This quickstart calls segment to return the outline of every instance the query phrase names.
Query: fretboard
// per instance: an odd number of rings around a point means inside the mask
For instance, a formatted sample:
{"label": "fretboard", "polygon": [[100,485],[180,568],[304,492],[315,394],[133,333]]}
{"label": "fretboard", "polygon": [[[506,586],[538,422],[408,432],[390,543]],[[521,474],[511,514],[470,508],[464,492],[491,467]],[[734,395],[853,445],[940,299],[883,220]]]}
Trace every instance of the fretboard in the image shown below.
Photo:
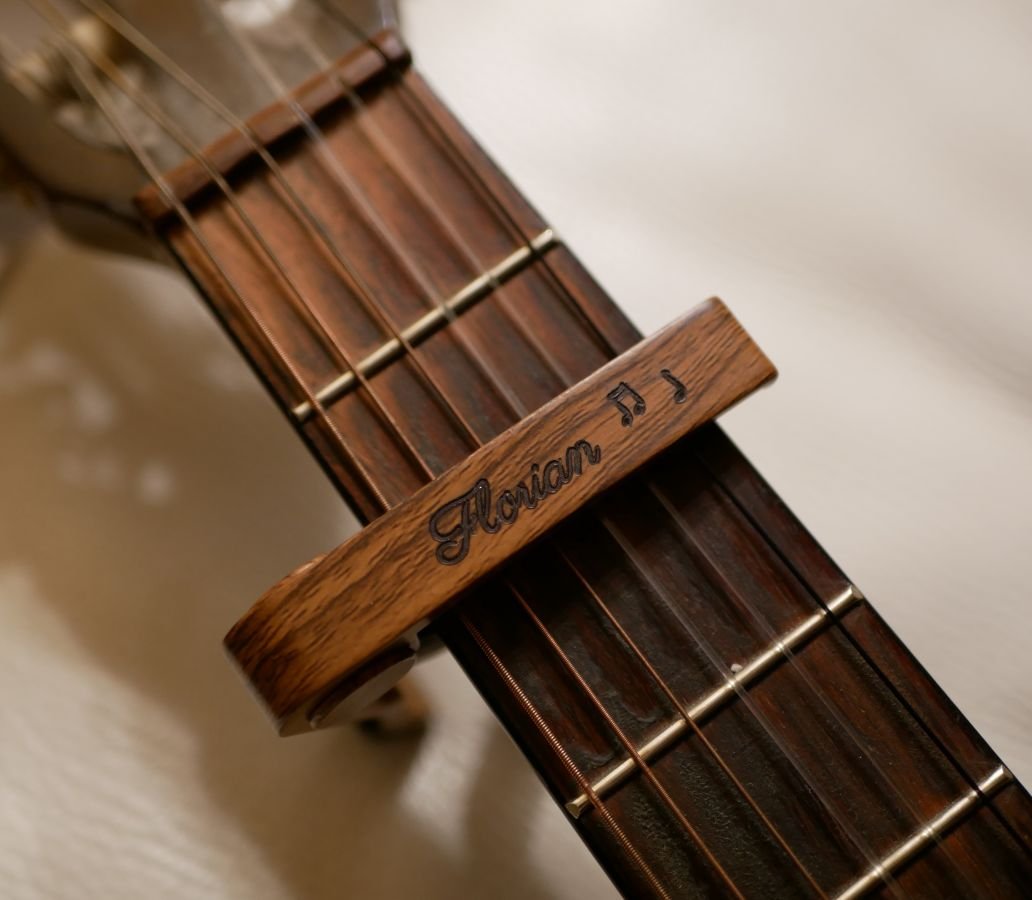
{"label": "fretboard", "polygon": [[[1022,897],[1032,881],[1032,801],[844,575],[718,428],[711,425],[679,444],[465,599],[435,627],[622,892],[629,896],[829,896]],[[639,335],[542,219],[498,171],[413,71],[394,35],[386,34],[253,124],[276,165],[258,156],[244,134],[229,135],[202,162],[190,162],[140,198],[144,209],[342,494],[366,522],[397,504],[489,439],[635,343]],[[320,139],[300,127],[299,109],[314,118]],[[211,166],[227,175],[230,194],[211,179]]]}

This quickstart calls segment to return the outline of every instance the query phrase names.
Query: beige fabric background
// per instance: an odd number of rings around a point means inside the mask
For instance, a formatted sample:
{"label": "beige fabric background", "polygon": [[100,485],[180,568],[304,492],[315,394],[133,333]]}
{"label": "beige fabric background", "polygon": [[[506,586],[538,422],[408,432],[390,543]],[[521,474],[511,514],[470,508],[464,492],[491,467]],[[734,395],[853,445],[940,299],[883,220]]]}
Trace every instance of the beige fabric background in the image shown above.
{"label": "beige fabric background", "polygon": [[[1032,779],[1028,577],[1032,531],[1032,258],[1032,11],[1014,0],[790,2],[411,0],[406,26],[422,68],[645,331],[712,293],[725,297],[781,367],[782,381],[726,418],[727,428],[1025,781]],[[419,672],[435,713],[423,741],[384,745],[345,731],[277,741],[220,654],[219,637],[252,597],[289,568],[340,539],[350,526],[322,479],[185,286],[173,274],[80,251],[44,229],[8,257],[0,307],[0,886],[8,898],[576,898],[609,896],[612,891],[451,661],[440,657]]]}

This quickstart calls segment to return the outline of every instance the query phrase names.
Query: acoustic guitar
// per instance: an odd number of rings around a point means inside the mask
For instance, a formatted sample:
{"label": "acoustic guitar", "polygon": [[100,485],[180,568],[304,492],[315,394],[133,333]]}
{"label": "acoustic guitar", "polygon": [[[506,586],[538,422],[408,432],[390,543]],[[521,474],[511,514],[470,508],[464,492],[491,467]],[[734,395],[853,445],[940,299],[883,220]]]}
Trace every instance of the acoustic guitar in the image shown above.
{"label": "acoustic guitar", "polygon": [[422,654],[442,646],[458,660],[618,890],[628,897],[1026,897],[1032,885],[1032,803],[1027,793],[846,576],[715,423],[720,414],[775,378],[775,367],[725,304],[711,298],[645,340],[415,71],[390,7],[370,0],[194,0],[169,5],[128,0],[29,0],[41,42],[0,80],[4,153],[66,231],[92,244],[149,257],[162,253],[180,266],[365,528],[268,588],[225,637],[227,652],[282,736],[358,720],[386,723],[404,703],[403,677]]}

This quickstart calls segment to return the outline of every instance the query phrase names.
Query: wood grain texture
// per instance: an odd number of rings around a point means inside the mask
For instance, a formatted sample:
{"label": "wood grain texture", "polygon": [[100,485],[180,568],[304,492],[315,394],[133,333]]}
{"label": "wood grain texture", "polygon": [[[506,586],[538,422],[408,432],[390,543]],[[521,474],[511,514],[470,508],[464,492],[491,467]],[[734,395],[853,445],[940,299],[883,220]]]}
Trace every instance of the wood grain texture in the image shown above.
{"label": "wood grain texture", "polygon": [[[598,370],[463,460],[339,547],[270,590],[227,635],[226,646],[283,732],[301,731],[310,709],[345,679],[397,645],[405,645],[467,590],[571,515],[680,439],[776,376],[776,370],[721,302],[714,298]],[[636,414],[630,392],[644,402]]]}
{"label": "wood grain texture", "polygon": [[[635,654],[640,649],[673,695],[691,703],[724,682],[730,667],[751,658],[833,599],[849,581],[716,425],[705,425],[515,559],[502,578],[488,578],[433,625],[561,805],[627,757],[625,741],[641,746],[678,712]],[[625,895],[724,896],[730,892],[713,859],[747,897],[835,895],[1001,763],[869,606],[863,603],[780,663],[703,725],[707,743],[690,733],[651,764],[653,773],[695,829],[704,847],[690,837],[649,778],[634,777],[572,824]],[[216,192],[202,189],[190,201],[203,236],[218,255],[225,276],[214,267],[194,235],[170,218],[160,222],[161,233],[287,416],[295,405],[342,373],[342,355],[358,360],[404,327],[548,227],[414,73],[393,69],[384,55],[385,74],[363,90],[364,115],[351,117],[346,102],[324,107],[317,120],[331,149],[365,195],[360,202],[325,172],[303,135],[287,133],[274,148],[288,179],[347,253],[389,322],[377,318],[355,280],[340,270],[253,158],[230,173],[238,199],[301,290],[299,299]],[[363,521],[371,522],[508,428],[637,343],[639,334],[565,247],[556,245],[427,342],[303,424],[290,420]],[[1032,880],[1029,795],[1013,782],[897,876],[910,897],[1024,897]],[[742,795],[743,788],[792,849],[807,878]],[[390,226],[387,236],[368,222],[366,204]],[[614,628],[599,603],[616,616],[628,638]],[[305,308],[314,309],[327,328],[317,328]],[[582,677],[572,678],[556,647]]]}
{"label": "wood grain texture", "polygon": [[[410,64],[412,58],[393,30],[385,30],[372,37],[370,41],[345,58],[333,69],[314,76],[291,93],[289,99],[261,111],[246,122],[246,132],[231,131],[204,150],[205,159],[225,177],[256,154],[255,143],[268,148],[303,127],[297,116],[295,106],[310,116],[318,116],[323,110],[345,98],[349,91],[365,91],[394,67],[402,69]],[[179,201],[187,203],[212,186],[210,176],[200,161],[190,158],[164,176],[168,187]],[[157,226],[174,213],[174,209],[158,186],[150,183],[133,199],[141,215]]]}

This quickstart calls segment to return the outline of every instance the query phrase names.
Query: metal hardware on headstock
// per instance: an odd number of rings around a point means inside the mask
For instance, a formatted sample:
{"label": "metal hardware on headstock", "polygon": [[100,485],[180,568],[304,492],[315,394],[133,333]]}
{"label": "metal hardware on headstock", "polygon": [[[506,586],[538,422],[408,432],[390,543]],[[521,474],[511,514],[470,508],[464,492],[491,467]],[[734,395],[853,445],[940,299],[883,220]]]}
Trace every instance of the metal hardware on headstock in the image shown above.
{"label": "metal hardware on headstock", "polygon": [[[132,199],[147,180],[140,165],[78,77],[72,61],[85,62],[103,79],[105,64],[114,67],[201,148],[232,129],[196,95],[203,91],[241,120],[281,99],[276,82],[293,87],[324,68],[321,59],[336,60],[396,18],[390,0],[186,0],[170,4],[146,0],[29,0],[24,4],[7,4],[0,12],[0,108],[0,149],[50,202],[54,221],[78,240],[105,248],[154,257]],[[162,169],[168,170],[190,155],[135,99],[112,87],[119,113]],[[274,77],[261,78],[243,46],[258,46]],[[318,48],[318,59],[309,51],[308,44]],[[187,80],[197,91],[184,88]]]}
{"label": "metal hardware on headstock", "polygon": [[711,300],[603,367],[469,456],[330,553],[300,568],[271,589],[229,633],[225,644],[268,708],[282,734],[299,733],[349,718],[390,689],[415,663],[420,634],[461,595],[610,488],[623,481],[672,444],[775,377],[775,369],[720,301]]}

